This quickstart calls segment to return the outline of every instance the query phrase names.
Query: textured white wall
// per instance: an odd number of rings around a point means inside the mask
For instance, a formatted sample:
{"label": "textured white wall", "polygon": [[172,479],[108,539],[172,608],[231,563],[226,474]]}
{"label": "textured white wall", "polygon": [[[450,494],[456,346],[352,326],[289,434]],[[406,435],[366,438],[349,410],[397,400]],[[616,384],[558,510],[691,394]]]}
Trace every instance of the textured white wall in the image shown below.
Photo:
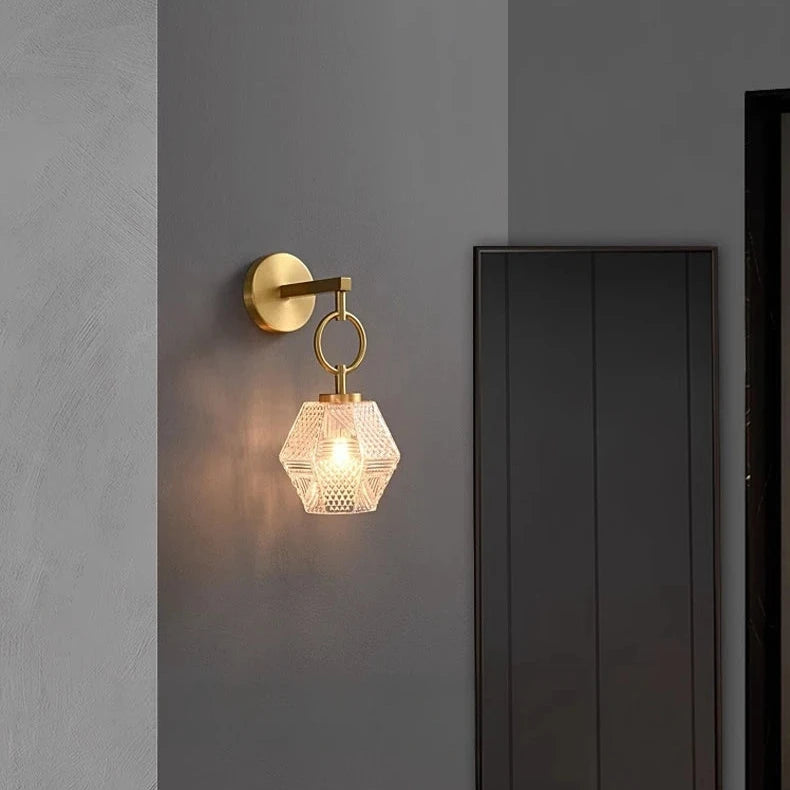
{"label": "textured white wall", "polygon": [[139,790],[156,786],[156,484],[156,6],[154,0],[3,0],[0,11],[0,455],[0,787],[21,790],[103,788]]}

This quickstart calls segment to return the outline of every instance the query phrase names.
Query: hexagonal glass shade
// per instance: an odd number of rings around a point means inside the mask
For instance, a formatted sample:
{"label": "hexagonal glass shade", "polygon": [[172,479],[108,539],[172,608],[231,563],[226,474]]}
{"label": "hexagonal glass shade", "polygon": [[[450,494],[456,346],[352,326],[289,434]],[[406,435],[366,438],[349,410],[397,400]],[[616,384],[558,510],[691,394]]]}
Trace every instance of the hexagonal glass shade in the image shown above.
{"label": "hexagonal glass shade", "polygon": [[345,403],[307,402],[303,404],[281,451],[279,458],[302,501],[306,512],[313,514],[348,514],[374,511],[400,459],[400,454],[376,403],[371,400]]}

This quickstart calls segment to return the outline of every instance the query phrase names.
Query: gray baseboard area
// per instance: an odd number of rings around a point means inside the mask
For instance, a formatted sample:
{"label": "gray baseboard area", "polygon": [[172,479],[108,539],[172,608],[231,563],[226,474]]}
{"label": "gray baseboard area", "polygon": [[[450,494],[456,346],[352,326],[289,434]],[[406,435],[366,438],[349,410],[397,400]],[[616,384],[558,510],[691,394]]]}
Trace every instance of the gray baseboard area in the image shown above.
{"label": "gray baseboard area", "polygon": [[0,787],[16,790],[59,788],[146,790],[156,785],[156,546],[155,537],[156,403],[156,4],[145,0],[114,3],[7,0],[0,10],[0,355]]}

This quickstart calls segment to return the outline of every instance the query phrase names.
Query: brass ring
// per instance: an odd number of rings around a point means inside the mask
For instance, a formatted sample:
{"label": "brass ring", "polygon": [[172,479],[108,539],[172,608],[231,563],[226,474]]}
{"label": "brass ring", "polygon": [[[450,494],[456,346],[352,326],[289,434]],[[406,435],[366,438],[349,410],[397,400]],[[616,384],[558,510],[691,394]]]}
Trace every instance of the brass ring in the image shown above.
{"label": "brass ring", "polygon": [[[341,372],[340,366],[333,366],[325,358],[322,346],[322,335],[329,322],[339,317],[339,311],[333,311],[324,317],[319,323],[315,331],[313,344],[316,357],[321,365],[327,372],[337,375]],[[357,369],[363,360],[366,352],[367,340],[365,329],[359,319],[350,312],[346,311],[346,318],[356,329],[359,341],[359,351],[351,364],[345,367],[345,372],[349,373]]]}

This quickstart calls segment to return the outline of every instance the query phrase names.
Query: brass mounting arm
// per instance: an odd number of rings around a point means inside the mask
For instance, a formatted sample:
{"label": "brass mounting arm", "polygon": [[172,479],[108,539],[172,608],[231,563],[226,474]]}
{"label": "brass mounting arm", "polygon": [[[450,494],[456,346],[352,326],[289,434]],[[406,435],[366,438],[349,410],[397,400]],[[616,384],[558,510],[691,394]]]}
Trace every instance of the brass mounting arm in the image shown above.
{"label": "brass mounting arm", "polygon": [[316,280],[312,280],[284,285],[280,286],[280,296],[284,298],[332,292],[347,292],[352,290],[352,284],[351,277],[345,276]]}
{"label": "brass mounting arm", "polygon": [[316,294],[334,292],[336,296],[336,308],[341,320],[346,320],[345,295],[352,287],[351,277],[345,276],[314,280],[306,265],[290,253],[276,253],[259,259],[252,263],[247,272],[244,284],[244,303],[250,317],[259,328],[270,332],[279,333],[295,331],[305,325],[313,313]]}
{"label": "brass mounting arm", "polygon": [[[248,314],[258,327],[267,331],[280,333],[294,331],[305,325],[313,313],[316,294],[333,292],[335,296],[335,309],[320,321],[314,335],[314,352],[321,366],[335,377],[335,393],[323,396],[337,403],[361,398],[358,393],[346,393],[346,376],[358,368],[366,354],[367,340],[365,329],[357,317],[346,309],[346,297],[352,286],[351,276],[343,276],[314,280],[309,270],[302,261],[288,253],[277,253],[259,259],[251,264],[247,272],[244,285],[244,301]],[[359,347],[355,359],[349,364],[331,364],[325,357],[322,346],[322,337],[327,324],[334,320],[351,322],[357,332]]]}

